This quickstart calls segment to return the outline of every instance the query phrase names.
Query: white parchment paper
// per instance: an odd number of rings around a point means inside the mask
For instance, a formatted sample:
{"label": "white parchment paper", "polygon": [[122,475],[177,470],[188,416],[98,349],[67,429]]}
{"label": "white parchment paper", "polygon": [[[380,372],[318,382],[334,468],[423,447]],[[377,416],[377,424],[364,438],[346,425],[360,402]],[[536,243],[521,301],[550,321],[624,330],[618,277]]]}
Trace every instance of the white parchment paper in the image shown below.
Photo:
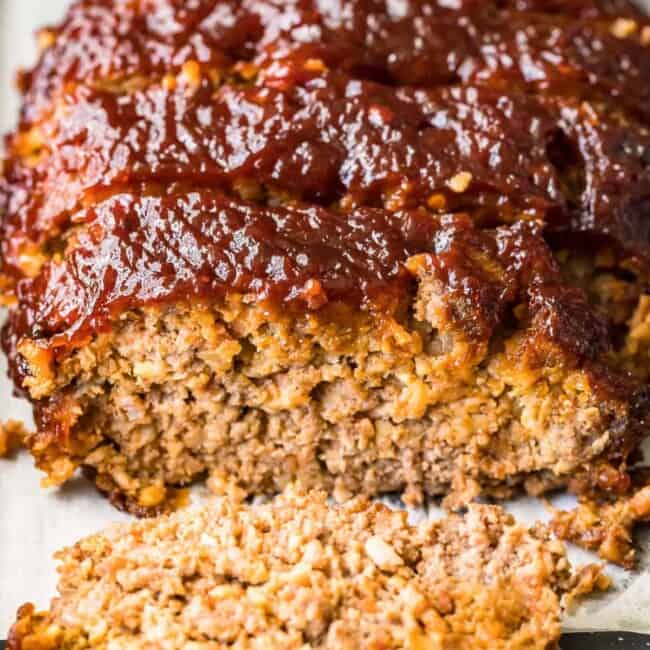
{"label": "white parchment paper", "polygon": [[[102,528],[111,522],[128,519],[107,504],[84,480],[80,479],[59,490],[44,490],[39,487],[40,474],[25,453],[9,461],[0,460],[0,639],[4,636],[14,618],[17,607],[29,601],[45,607],[55,592],[56,572],[52,554],[58,549]],[[37,27],[57,20],[63,13],[68,0],[0,0],[0,131],[7,131],[14,121],[19,99],[10,88],[15,69],[32,63],[35,54],[33,32]],[[589,600],[565,621],[566,630],[614,630],[650,632],[650,535],[645,534],[645,549],[640,569],[632,574],[613,567],[608,572],[615,579],[616,589],[604,597]],[[0,359],[0,419],[17,418],[32,423],[26,404],[12,397],[4,359]],[[548,517],[539,500],[522,498],[506,505],[520,519],[530,522]],[[441,515],[436,508],[411,512],[412,519]],[[593,556],[572,548],[571,555],[575,562],[593,561]],[[562,497],[564,505],[570,506],[570,497]]]}

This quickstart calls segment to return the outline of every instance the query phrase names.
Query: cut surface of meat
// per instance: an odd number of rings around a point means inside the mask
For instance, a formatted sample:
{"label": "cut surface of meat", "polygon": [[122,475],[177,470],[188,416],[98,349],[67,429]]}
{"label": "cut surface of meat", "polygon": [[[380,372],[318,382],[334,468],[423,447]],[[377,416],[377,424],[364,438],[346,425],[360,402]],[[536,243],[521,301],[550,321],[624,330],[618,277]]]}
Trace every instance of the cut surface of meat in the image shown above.
{"label": "cut surface of meat", "polygon": [[270,504],[251,506],[225,501],[155,519],[119,526],[83,540],[58,554],[60,565],[59,593],[48,612],[37,613],[31,604],[23,607],[9,637],[9,650],[62,650],[66,648],[202,648],[359,650],[375,648],[441,650],[548,649],[558,647],[562,604],[572,592],[586,592],[603,581],[597,569],[573,573],[562,543],[552,539],[541,525],[529,531],[496,507],[472,505],[466,515],[409,527],[404,514],[358,498],[336,508],[328,505],[324,495],[293,490]]}

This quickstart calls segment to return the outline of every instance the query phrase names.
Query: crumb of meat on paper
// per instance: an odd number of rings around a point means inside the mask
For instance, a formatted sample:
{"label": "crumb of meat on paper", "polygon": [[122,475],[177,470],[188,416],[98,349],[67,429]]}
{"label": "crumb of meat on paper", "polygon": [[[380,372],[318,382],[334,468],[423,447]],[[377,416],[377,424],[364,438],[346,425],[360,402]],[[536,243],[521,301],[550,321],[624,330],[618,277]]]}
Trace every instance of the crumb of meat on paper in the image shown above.
{"label": "crumb of meat on paper", "polygon": [[635,567],[637,553],[634,542],[634,530],[638,524],[650,521],[650,476],[645,473],[638,476],[628,493],[618,498],[596,497],[581,498],[577,507],[569,511],[556,510],[551,525],[553,532],[562,539],[572,542],[585,549],[597,552],[601,558],[630,569]]}
{"label": "crumb of meat on paper", "polygon": [[23,441],[28,433],[23,423],[16,420],[8,420],[0,425],[0,458],[7,458],[13,455],[17,450],[23,446]]}

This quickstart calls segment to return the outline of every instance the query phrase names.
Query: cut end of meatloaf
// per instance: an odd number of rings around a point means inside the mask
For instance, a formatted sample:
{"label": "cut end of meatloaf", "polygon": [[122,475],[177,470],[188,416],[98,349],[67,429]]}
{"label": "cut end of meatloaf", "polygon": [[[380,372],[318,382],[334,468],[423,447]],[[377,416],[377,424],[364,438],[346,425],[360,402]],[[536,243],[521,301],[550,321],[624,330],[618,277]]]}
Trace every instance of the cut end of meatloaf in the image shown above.
{"label": "cut end of meatloaf", "polygon": [[[294,488],[271,503],[252,506],[225,500],[163,517],[119,526],[88,538],[59,553],[59,593],[48,612],[37,613],[31,604],[22,608],[9,637],[9,650],[52,650],[96,648],[235,648],[340,649],[387,648],[417,650],[555,648],[559,638],[563,596],[588,590],[584,573],[573,574],[562,545],[541,527],[527,530],[497,507],[473,505],[465,515],[409,527],[405,515],[358,497],[337,508],[328,505],[325,493],[307,493]],[[592,572],[589,585],[598,583],[597,572]]]}
{"label": "cut end of meatloaf", "polygon": [[[566,286],[536,224],[521,223],[492,230],[478,230],[466,215],[395,214],[367,209],[342,216],[311,208],[257,208],[219,196],[206,195],[184,222],[177,197],[169,213],[167,199],[118,197],[96,210],[88,229],[100,224],[101,240],[81,234],[61,264],[53,264],[34,298],[23,293],[23,309],[12,313],[9,330],[39,333],[60,330],[60,335],[16,338],[13,369],[35,403],[38,431],[26,441],[51,484],[65,482],[79,465],[90,471],[98,487],[119,505],[139,514],[162,506],[170,489],[211,473],[230,476],[248,493],[277,491],[296,478],[311,487],[324,488],[341,497],[401,490],[412,503],[427,495],[449,494],[449,504],[461,505],[480,494],[504,495],[521,483],[535,494],[589,471],[597,463],[614,460],[623,472],[626,455],[644,430],[639,418],[648,397],[631,381],[613,374],[599,358],[606,354],[607,328],[580,293]],[[147,260],[146,242],[157,238],[165,227],[177,237],[165,236],[167,255],[176,254],[175,242],[201,241],[198,271],[185,260],[170,268],[150,268],[144,281],[133,273]],[[306,284],[295,260],[303,254],[312,268],[308,282],[320,289],[317,310],[291,303],[281,310],[270,291],[289,293]],[[283,258],[285,281],[268,281],[265,268],[299,239],[301,253]],[[375,266],[350,268],[358,249],[373,256],[373,235],[380,226],[384,237]],[[256,267],[236,266],[238,246],[244,235],[248,244],[239,255],[257,251]],[[136,308],[139,291],[173,297],[154,306]],[[216,268],[236,279],[225,292],[213,277]],[[127,241],[111,233],[138,218]],[[389,253],[400,250],[414,253],[398,265]],[[355,294],[364,296],[360,307],[349,300]],[[213,212],[205,212],[208,198],[216,204]],[[250,292],[234,293],[235,281]],[[228,218],[229,231],[217,229]],[[118,263],[102,264],[106,255]]]}
{"label": "cut end of meatloaf", "polygon": [[649,428],[647,375],[637,367],[648,366],[644,308],[650,265],[650,228],[645,224],[650,194],[650,44],[650,20],[625,0],[493,2],[431,3],[346,0],[342,3],[200,0],[188,7],[171,0],[78,0],[62,24],[45,33],[40,63],[21,79],[25,100],[18,130],[9,137],[0,185],[0,290],[11,309],[3,339],[16,387],[33,402],[39,429],[25,441],[51,484],[61,484],[82,466],[118,505],[139,513],[156,512],[175,488],[210,474],[232,478],[246,493],[279,490],[295,478],[340,496],[402,490],[408,502],[444,493],[453,507],[481,494],[506,495],[519,484],[535,494],[568,482],[585,486],[606,475],[611,493],[626,482],[627,466]]}

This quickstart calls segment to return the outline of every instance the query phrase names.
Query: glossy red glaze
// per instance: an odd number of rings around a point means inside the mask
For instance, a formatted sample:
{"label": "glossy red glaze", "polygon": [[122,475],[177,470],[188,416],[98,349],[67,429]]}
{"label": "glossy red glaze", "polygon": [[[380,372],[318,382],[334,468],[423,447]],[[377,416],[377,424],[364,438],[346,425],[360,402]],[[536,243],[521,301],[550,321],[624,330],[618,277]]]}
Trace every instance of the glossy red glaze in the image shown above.
{"label": "glossy red glaze", "polygon": [[316,57],[355,76],[397,84],[437,85],[455,83],[493,82],[509,88],[512,83],[529,83],[545,89],[567,89],[572,95],[578,82],[615,94],[647,115],[650,90],[650,51],[638,42],[619,39],[610,32],[610,19],[623,16],[647,20],[628,0],[456,0],[444,2],[417,0],[239,0],[147,0],[135,3],[128,0],[80,0],[74,4],[66,20],[57,30],[59,38],[32,73],[23,80],[28,93],[23,118],[33,120],[67,81],[85,82],[115,76],[159,74],[179,67],[188,60],[220,64],[224,61],[283,59],[289,54],[301,58]]}
{"label": "glossy red glaze", "polygon": [[[581,293],[563,286],[560,273],[540,233],[539,224],[522,222],[495,230],[478,230],[466,214],[433,216],[422,210],[393,213],[364,207],[344,214],[315,207],[271,208],[231,199],[218,192],[207,190],[172,196],[118,195],[76,215],[74,222],[84,226],[61,263],[52,263],[36,278],[18,282],[19,309],[11,313],[10,337],[36,339],[56,353],[77,346],[95,332],[106,328],[116,314],[145,305],[217,297],[231,291],[298,310],[319,310],[332,301],[356,302],[363,309],[395,312],[412,301],[413,277],[403,265],[412,255],[423,254],[422,273],[433,275],[452,322],[475,343],[487,342],[508,309],[520,304],[527,309],[518,316],[536,332],[582,356],[595,357],[607,342],[607,326],[592,313]],[[574,336],[576,327],[581,327],[581,336]]]}
{"label": "glossy red glaze", "polygon": [[[232,290],[303,309],[318,309],[336,299],[364,307],[394,309],[411,290],[411,277],[402,266],[410,255],[428,253],[430,270],[441,282],[453,320],[472,337],[485,341],[512,306],[524,304],[528,326],[578,355],[594,358],[608,346],[607,327],[590,311],[582,294],[563,286],[543,235],[599,238],[625,256],[650,265],[650,228],[646,225],[650,198],[650,50],[640,35],[650,22],[625,0],[513,0],[428,2],[411,0],[143,0],[84,0],[76,2],[35,69],[23,77],[25,96],[21,126],[7,141],[9,153],[0,184],[2,271],[13,283],[19,303],[4,337],[13,356],[18,339],[28,335],[53,348],[72,346],[108,324],[119,311],[185,298],[211,298]],[[630,36],[615,35],[614,21],[623,17],[636,21]],[[480,260],[483,254],[504,271],[496,278]]]}
{"label": "glossy red glaze", "polygon": [[[335,74],[313,77],[300,84],[289,83],[285,75],[283,90],[273,88],[273,78],[266,77],[258,86],[240,88],[227,85],[216,91],[206,79],[200,88],[190,92],[182,86],[171,92],[159,86],[125,96],[81,88],[65,100],[57,118],[42,124],[43,138],[51,152],[33,167],[14,157],[7,162],[4,182],[8,199],[5,221],[5,261],[16,266],[24,243],[56,236],[74,210],[115,186],[133,186],[140,183],[182,184],[191,187],[218,187],[229,189],[244,181],[327,205],[345,198],[353,204],[378,206],[391,201],[411,206],[423,205],[433,192],[446,194],[446,209],[463,210],[474,208],[476,220],[500,222],[505,214],[544,217],[551,210],[561,213],[565,205],[556,171],[547,156],[547,147],[557,128],[542,106],[522,95],[512,100],[485,88],[461,87],[431,91],[392,88]],[[471,181],[464,192],[453,192],[448,185],[458,172],[471,173]]]}

